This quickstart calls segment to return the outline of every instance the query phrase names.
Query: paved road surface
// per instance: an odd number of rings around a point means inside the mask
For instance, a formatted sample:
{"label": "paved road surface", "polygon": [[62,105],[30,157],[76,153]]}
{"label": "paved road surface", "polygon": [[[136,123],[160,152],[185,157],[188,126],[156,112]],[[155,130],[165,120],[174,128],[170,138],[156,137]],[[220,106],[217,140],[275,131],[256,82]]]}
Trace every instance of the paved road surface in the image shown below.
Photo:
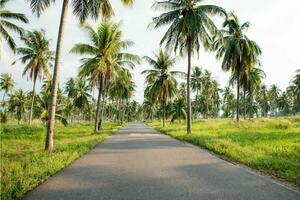
{"label": "paved road surface", "polygon": [[300,200],[300,193],[288,189],[268,179],[255,174],[241,167],[232,164],[220,159],[201,149],[175,140],[167,136],[159,134],[157,132],[141,123],[133,123],[122,129],[116,134],[97,146],[91,152],[77,160],[34,190],[25,195],[24,199],[41,200],[75,200],[79,199],[84,200],[133,200],[137,199],[154,200],[175,200],[179,199],[194,200],[271,200]]}

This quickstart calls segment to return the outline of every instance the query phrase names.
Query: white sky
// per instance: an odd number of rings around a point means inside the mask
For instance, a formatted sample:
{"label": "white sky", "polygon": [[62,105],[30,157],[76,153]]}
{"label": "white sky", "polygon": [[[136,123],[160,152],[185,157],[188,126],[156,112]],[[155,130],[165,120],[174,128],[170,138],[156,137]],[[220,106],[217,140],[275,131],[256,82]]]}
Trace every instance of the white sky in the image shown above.
{"label": "white sky", "polygon": [[[261,56],[262,66],[267,75],[265,82],[268,85],[275,83],[283,90],[288,86],[290,79],[294,74],[296,70],[300,68],[300,53],[299,49],[300,43],[300,0],[294,0],[206,0],[204,4],[216,4],[221,6],[228,11],[234,11],[238,16],[242,22],[246,21],[250,21],[252,25],[248,32],[248,36],[259,44],[263,51],[263,55]],[[125,8],[120,4],[120,0],[112,0],[116,15],[114,20],[123,20],[122,30],[124,31],[124,39],[129,39],[135,42],[135,46],[129,50],[141,56],[152,56],[153,51],[159,50],[159,42],[166,29],[154,30],[147,29],[148,24],[151,22],[151,18],[157,14],[150,8],[154,0],[136,0],[135,4],[133,8]],[[61,1],[57,0],[56,5],[47,10],[41,18],[37,18],[31,15],[29,4],[24,0],[14,0],[8,4],[8,9],[26,14],[31,23],[24,28],[29,30],[42,28],[46,30],[48,37],[52,39],[52,47],[54,51],[56,41],[61,5]],[[68,53],[74,44],[78,42],[85,42],[86,36],[79,27],[76,19],[72,15],[70,6],[69,15],[67,21],[66,33],[63,48],[62,73],[61,80],[63,82],[68,78],[72,76],[76,76],[80,57]],[[22,73],[24,66],[20,63],[13,66],[9,66],[17,57],[14,55],[4,45],[0,62],[0,73],[6,72],[11,73],[16,83],[17,88],[22,88],[26,90],[31,90],[32,84],[26,77],[22,77]],[[193,61],[193,65],[203,66],[211,71],[213,75],[222,86],[227,84],[229,74],[222,71],[220,66],[220,62],[216,61],[214,54],[201,51],[198,59]],[[144,77],[139,74],[148,67],[146,63],[143,63],[134,70],[134,80],[137,84],[135,99],[142,103],[143,98]],[[176,66],[176,70],[186,71],[186,59],[182,59]],[[94,25],[98,22],[92,21],[88,21]]]}

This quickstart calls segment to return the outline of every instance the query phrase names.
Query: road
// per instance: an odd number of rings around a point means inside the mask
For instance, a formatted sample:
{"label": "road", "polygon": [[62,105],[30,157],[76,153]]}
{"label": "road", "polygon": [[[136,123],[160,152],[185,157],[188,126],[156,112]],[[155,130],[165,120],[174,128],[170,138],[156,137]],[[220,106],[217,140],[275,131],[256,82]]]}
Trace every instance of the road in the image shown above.
{"label": "road", "polygon": [[259,175],[243,167],[230,163],[219,158],[206,151],[192,145],[175,140],[165,135],[159,134],[153,129],[141,123],[131,123],[127,127],[122,129],[117,133],[98,145],[90,152],[77,160],[32,191],[26,194],[23,199],[38,200],[109,200],[137,200],[180,200],[184,199],[189,200],[259,200],[300,200],[300,193],[279,184],[265,177]]}

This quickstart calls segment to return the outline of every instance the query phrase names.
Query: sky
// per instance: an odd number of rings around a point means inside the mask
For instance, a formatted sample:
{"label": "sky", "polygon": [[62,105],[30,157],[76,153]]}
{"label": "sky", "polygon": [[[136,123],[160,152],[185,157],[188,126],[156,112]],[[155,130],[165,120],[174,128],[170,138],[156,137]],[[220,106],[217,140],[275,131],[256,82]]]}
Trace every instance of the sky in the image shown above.
{"label": "sky", "polygon": [[[291,78],[300,67],[300,0],[205,0],[202,4],[213,4],[221,6],[228,11],[232,11],[240,18],[241,22],[250,21],[251,26],[247,33],[248,37],[258,43],[262,49],[261,66],[267,76],[264,82],[266,85],[277,84],[283,91],[288,85]],[[115,16],[112,21],[122,21],[121,29],[124,33],[124,39],[131,40],[136,44],[127,51],[142,56],[152,56],[159,48],[159,43],[167,27],[156,30],[149,29],[148,25],[151,21],[152,17],[157,16],[158,12],[152,9],[153,0],[136,0],[133,8],[127,8],[121,5],[120,0],[112,0],[112,4],[115,12]],[[23,27],[28,30],[39,29],[45,29],[47,37],[52,39],[51,46],[55,50],[62,1],[57,0],[55,5],[51,7],[39,18],[32,15],[28,2],[24,0],[12,0],[8,3],[7,8],[15,12],[20,12],[26,14],[31,23]],[[68,78],[76,76],[80,62],[80,56],[70,54],[69,51],[75,43],[87,41],[87,36],[80,27],[77,20],[72,14],[70,5],[68,15],[63,47],[61,82],[65,82]],[[22,75],[24,65],[20,63],[11,66],[11,64],[18,56],[12,54],[5,44],[2,47],[2,53],[0,61],[0,73],[8,73],[12,75],[16,83],[16,87],[29,91],[32,87],[32,82]],[[193,66],[200,66],[211,71],[213,76],[219,83],[223,88],[228,82],[229,73],[221,70],[221,62],[215,59],[215,54],[202,51],[193,60]],[[144,78],[141,74],[142,71],[150,67],[144,61],[133,70],[134,78],[136,85],[136,90],[134,99],[140,102],[143,102]],[[181,58],[173,69],[187,72],[187,58]],[[96,21],[90,20],[87,22],[94,26],[100,23],[100,20]],[[221,21],[216,19],[216,24],[220,27]],[[24,45],[18,41],[19,46]]]}

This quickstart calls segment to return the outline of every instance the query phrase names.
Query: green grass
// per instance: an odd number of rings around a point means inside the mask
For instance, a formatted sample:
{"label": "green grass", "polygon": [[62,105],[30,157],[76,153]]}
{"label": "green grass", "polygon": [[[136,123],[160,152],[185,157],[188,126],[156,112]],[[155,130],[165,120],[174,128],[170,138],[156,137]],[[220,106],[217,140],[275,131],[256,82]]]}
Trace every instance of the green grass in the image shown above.
{"label": "green grass", "polygon": [[300,116],[285,118],[267,118],[242,121],[238,123],[234,121],[222,119],[210,120],[202,120],[193,122],[193,134],[186,134],[186,126],[184,122],[180,123],[167,124],[166,128],[162,128],[161,122],[153,122],[147,124],[177,139],[186,141],[202,147],[229,158],[234,161],[241,163],[267,174],[290,182],[300,187]]}
{"label": "green grass", "polygon": [[57,125],[54,137],[54,142],[55,150],[50,153],[44,151],[45,129],[43,125],[39,124],[35,124],[31,129],[25,125],[18,126],[15,122],[7,125],[1,125],[1,188],[1,199],[6,199],[7,200],[20,198],[24,193],[32,189],[47,178],[66,166],[75,159],[86,153],[90,150],[97,144],[115,132],[120,127],[117,123],[106,122],[103,127],[103,131],[98,134],[92,134],[92,125],[88,124],[78,124],[65,127],[61,125]]}

